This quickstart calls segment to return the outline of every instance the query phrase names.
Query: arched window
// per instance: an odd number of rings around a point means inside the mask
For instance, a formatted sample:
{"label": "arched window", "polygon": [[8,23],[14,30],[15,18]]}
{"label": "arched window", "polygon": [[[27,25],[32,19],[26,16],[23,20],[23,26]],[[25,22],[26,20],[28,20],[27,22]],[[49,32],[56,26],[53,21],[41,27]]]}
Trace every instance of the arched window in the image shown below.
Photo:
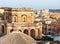
{"label": "arched window", "polygon": [[18,29],[18,31],[22,32],[22,30]]}
{"label": "arched window", "polygon": [[33,29],[29,32],[31,33],[31,37],[35,37],[35,30]]}
{"label": "arched window", "polygon": [[48,35],[51,35],[51,32],[48,32]]}
{"label": "arched window", "polygon": [[11,29],[10,32],[13,32],[14,30],[15,29]]}
{"label": "arched window", "polygon": [[24,33],[28,35],[28,30],[26,29],[25,28]]}
{"label": "arched window", "polygon": [[27,18],[27,16],[26,15],[22,15],[22,22],[26,22]]}
{"label": "arched window", "polygon": [[17,22],[17,16],[14,16],[14,22]]}

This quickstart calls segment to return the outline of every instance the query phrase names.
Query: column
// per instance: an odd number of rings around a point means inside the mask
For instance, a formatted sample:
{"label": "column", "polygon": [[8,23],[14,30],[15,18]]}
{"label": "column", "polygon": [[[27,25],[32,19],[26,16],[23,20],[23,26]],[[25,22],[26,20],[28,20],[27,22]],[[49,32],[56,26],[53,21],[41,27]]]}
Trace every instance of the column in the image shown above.
{"label": "column", "polygon": [[28,30],[29,32],[29,37],[30,35],[30,30]]}
{"label": "column", "polygon": [[42,23],[39,24],[38,33],[38,38],[42,38]]}
{"label": "column", "polygon": [[38,29],[35,29],[35,36],[37,39],[38,35]]}
{"label": "column", "polygon": [[42,30],[40,29],[38,29],[38,38],[41,38],[42,36]]}

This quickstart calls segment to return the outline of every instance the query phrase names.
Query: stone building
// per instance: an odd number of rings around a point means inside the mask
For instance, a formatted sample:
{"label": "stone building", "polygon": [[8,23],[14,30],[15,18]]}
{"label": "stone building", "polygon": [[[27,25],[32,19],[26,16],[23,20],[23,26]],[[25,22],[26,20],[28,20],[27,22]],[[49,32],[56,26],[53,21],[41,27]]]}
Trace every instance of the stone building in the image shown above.
{"label": "stone building", "polygon": [[56,19],[56,20],[60,18],[60,13],[56,12],[50,12],[50,18],[55,19]]}
{"label": "stone building", "polygon": [[[42,35],[42,22],[38,21],[35,20],[35,13],[34,13],[34,9],[33,8],[8,8],[8,7],[1,7],[0,9],[3,9],[4,11],[2,15],[3,15],[3,17],[4,19],[3,19],[3,22],[0,21],[0,24],[2,24],[3,23],[3,29],[0,28],[0,30],[1,32],[0,33],[2,35],[3,32],[4,32],[4,34],[8,34],[11,33],[12,31],[20,31],[32,37],[38,37],[41,38]],[[2,19],[0,19],[1,21]],[[1,30],[3,30],[2,32]],[[1,10],[0,10],[1,11]],[[1,26],[1,25],[0,25]]]}

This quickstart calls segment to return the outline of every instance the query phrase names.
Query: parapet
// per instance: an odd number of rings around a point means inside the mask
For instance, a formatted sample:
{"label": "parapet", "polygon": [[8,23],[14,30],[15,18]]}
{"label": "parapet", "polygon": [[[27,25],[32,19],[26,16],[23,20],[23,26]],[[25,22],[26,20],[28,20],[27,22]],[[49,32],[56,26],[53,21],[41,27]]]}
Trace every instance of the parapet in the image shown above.
{"label": "parapet", "polygon": [[12,8],[12,11],[34,11],[34,9],[32,8]]}

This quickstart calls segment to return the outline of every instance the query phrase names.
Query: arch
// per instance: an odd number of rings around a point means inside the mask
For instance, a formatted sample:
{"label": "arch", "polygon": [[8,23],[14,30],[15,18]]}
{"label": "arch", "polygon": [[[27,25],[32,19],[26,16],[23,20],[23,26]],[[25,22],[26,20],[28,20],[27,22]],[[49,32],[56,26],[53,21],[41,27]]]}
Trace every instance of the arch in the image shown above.
{"label": "arch", "polygon": [[22,15],[21,18],[22,22],[26,22],[27,18],[27,16],[26,15]]}
{"label": "arch", "polygon": [[27,29],[26,30],[25,28],[24,33],[28,35],[28,33],[29,33]]}
{"label": "arch", "polygon": [[22,32],[21,28],[20,30],[19,28],[18,31]]}
{"label": "arch", "polygon": [[11,29],[10,32],[13,32],[14,30],[15,29]]}
{"label": "arch", "polygon": [[35,37],[35,30],[33,28],[30,32],[31,37]]}
{"label": "arch", "polygon": [[14,18],[14,22],[17,22],[17,15],[15,15]]}
{"label": "arch", "polygon": [[2,33],[4,33],[4,25],[2,25]]}
{"label": "arch", "polygon": [[48,32],[48,35],[51,35],[51,32]]}

